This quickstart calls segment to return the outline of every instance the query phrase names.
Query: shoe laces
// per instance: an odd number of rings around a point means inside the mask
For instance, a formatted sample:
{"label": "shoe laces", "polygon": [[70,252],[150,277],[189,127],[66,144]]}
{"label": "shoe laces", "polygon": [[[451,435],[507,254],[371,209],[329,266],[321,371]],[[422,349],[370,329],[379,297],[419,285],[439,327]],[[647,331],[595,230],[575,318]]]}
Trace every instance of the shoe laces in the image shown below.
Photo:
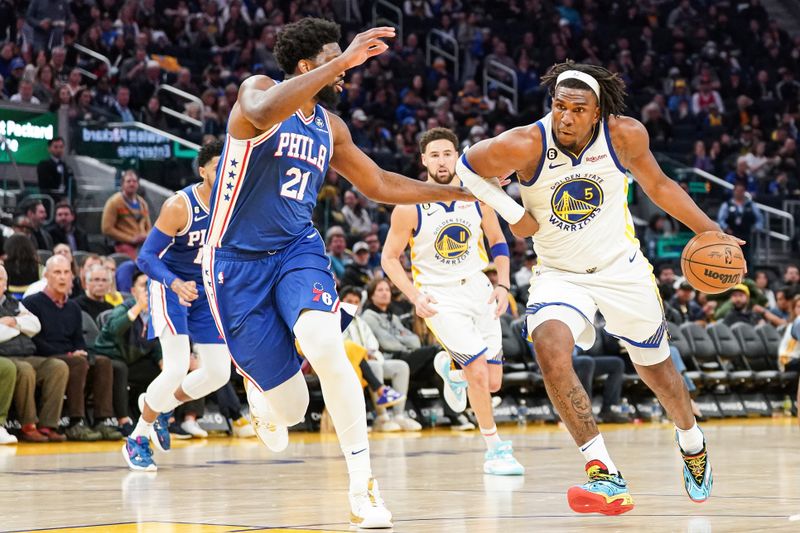
{"label": "shoe laces", "polygon": [[707,459],[707,455],[705,452],[698,455],[690,457],[684,457],[684,462],[689,469],[692,476],[698,484],[702,483],[706,468]]}
{"label": "shoe laces", "polygon": [[143,460],[152,458],[152,451],[150,448],[148,439],[145,437],[137,437],[134,442],[136,443],[136,455]]}
{"label": "shoe laces", "polygon": [[620,478],[619,474],[610,474],[607,469],[603,468],[604,465],[598,463],[600,462],[593,462],[594,464],[590,463],[587,467],[586,472],[591,482],[604,481],[610,481],[619,484]]}
{"label": "shoe laces", "polygon": [[271,432],[275,432],[278,426],[268,421],[262,419],[258,417],[253,417],[253,422],[256,428],[257,429],[261,428],[266,429]]}

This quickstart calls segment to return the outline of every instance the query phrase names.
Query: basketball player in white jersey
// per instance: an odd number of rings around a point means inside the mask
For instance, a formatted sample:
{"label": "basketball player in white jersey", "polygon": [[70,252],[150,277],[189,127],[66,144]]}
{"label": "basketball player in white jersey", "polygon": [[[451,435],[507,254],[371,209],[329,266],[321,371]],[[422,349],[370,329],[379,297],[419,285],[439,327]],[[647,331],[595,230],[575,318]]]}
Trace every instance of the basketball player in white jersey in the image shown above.
{"label": "basketball player in white jersey", "polygon": [[[684,485],[691,500],[702,503],[711,495],[712,475],[704,437],[692,413],[688,391],[670,359],[663,311],[651,267],[641,253],[627,205],[628,170],[655,203],[697,233],[720,229],[687,194],[662,172],[649,149],[649,137],[643,125],[633,118],[620,116],[624,108],[624,83],[618,76],[601,67],[568,62],[556,65],[542,80],[553,96],[552,112],[534,124],[509,130],[497,137],[478,143],[458,160],[457,172],[465,186],[510,222],[515,222],[528,210],[540,226],[534,237],[534,248],[539,259],[531,284],[526,326],[531,335],[548,394],[586,460],[587,483],[568,489],[568,501],[573,511],[621,514],[634,508],[625,481],[611,459],[595,423],[587,395],[571,366],[573,346],[591,347],[595,336],[592,320],[598,308],[607,320],[606,330],[622,342],[642,379],[656,394],[676,426],[676,436],[684,464]],[[507,196],[496,184],[481,177],[506,176],[515,172],[519,178],[524,209]]]}
{"label": "basketball player in white jersey", "polygon": [[[398,206],[393,211],[390,230],[382,251],[382,266],[389,278],[415,305],[416,313],[425,320],[428,327],[450,355],[435,360],[435,367],[445,382],[444,390],[451,407],[459,413],[467,406],[459,380],[451,378],[451,357],[463,368],[469,399],[487,446],[483,472],[495,475],[522,475],[525,469],[513,456],[511,442],[500,440],[493,417],[491,393],[499,390],[502,380],[502,337],[499,316],[507,309],[510,271],[509,251],[496,215],[492,209],[477,202],[456,201],[448,204],[443,202]],[[434,128],[424,133],[419,141],[423,164],[427,171],[427,180],[432,183],[449,184],[455,179],[455,166],[458,155],[458,139],[452,131],[444,128]],[[484,233],[489,242],[500,281],[495,290],[483,272],[489,260],[484,245]],[[399,258],[404,253],[407,243],[411,249],[413,284],[408,278]],[[461,405],[454,405],[453,397],[464,400]]]}

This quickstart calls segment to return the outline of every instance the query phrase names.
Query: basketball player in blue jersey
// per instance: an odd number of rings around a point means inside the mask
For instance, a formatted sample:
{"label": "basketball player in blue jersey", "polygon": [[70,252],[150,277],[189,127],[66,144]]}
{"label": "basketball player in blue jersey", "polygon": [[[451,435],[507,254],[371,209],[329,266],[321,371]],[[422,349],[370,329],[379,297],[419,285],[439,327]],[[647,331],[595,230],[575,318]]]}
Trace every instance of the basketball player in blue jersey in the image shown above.
{"label": "basketball player in blue jersey", "polygon": [[[568,503],[574,511],[619,514],[633,509],[633,502],[625,481],[611,459],[595,423],[589,399],[573,369],[571,358],[574,345],[592,346],[595,334],[592,321],[598,308],[606,320],[606,330],[622,342],[642,379],[655,393],[675,424],[677,443],[684,462],[684,486],[690,498],[698,503],[710,498],[712,473],[703,434],[693,417],[688,390],[670,357],[663,311],[651,267],[640,251],[627,206],[628,170],[653,202],[697,233],[720,229],[691,199],[678,184],[664,175],[649,149],[648,132],[638,120],[620,115],[624,109],[624,81],[602,67],[567,62],[557,65],[541,80],[553,97],[552,112],[534,124],[517,128],[475,145],[459,159],[456,170],[463,184],[512,224],[529,211],[540,225],[533,238],[539,262],[532,277],[526,324],[531,335],[549,396],[585,458],[589,482],[568,490]],[[524,208],[515,202],[487,177],[504,176],[517,172]]]}
{"label": "basketball player in blue jersey", "polygon": [[363,391],[346,357],[340,326],[339,300],[323,242],[310,220],[318,193],[329,165],[355,185],[366,196],[382,203],[412,203],[473,199],[462,188],[427,184],[382,170],[355,146],[343,121],[320,105],[334,106],[342,89],[344,73],[389,48],[381,39],[394,37],[394,28],[375,28],[358,35],[343,53],[339,47],[340,29],[334,22],[309,17],[284,27],[278,36],[274,54],[287,78],[280,84],[265,76],[252,76],[243,82],[229,118],[227,135],[212,196],[207,242],[203,255],[203,273],[212,313],[239,371],[245,378],[251,412],[257,434],[273,452],[283,450],[288,444],[287,428],[303,421],[309,399],[294,340],[319,376],[327,409],[331,415],[349,471],[351,524],[364,528],[392,527],[391,514],[386,508],[371,472]]}
{"label": "basketball player in blue jersey", "polygon": [[[417,315],[425,319],[427,326],[446,350],[436,357],[435,368],[444,380],[444,395],[455,412],[463,412],[468,397],[486,444],[484,473],[494,475],[522,475],[525,468],[514,458],[511,442],[500,439],[493,416],[491,393],[500,390],[503,373],[502,333],[499,317],[507,309],[510,271],[509,250],[494,210],[475,202],[455,202],[396,207],[392,214],[391,227],[382,252],[382,266],[387,275],[415,306]],[[420,137],[420,150],[430,183],[451,184],[455,178],[458,139],[450,129],[433,127]],[[500,281],[495,289],[483,272],[489,261],[484,245],[484,234],[489,243]],[[413,283],[408,278],[400,258],[410,245]],[[451,356],[463,370],[451,371]],[[462,388],[468,384],[466,396]]]}
{"label": "basketball player in blue jersey", "polygon": [[[152,457],[151,442],[160,451],[169,451],[171,442],[167,426],[170,412],[182,403],[206,396],[225,385],[230,377],[230,355],[215,326],[206,297],[201,272],[201,257],[209,220],[209,201],[223,144],[214,140],[200,149],[198,156],[198,170],[203,181],[184,188],[166,201],[153,228],[138,255],[137,265],[148,276],[149,307],[148,336],[160,340],[163,358],[162,372],[153,381],[138,401],[142,413],[134,430],[123,447],[123,455],[130,468],[135,470],[156,471],[156,465]],[[191,355],[190,340],[194,343],[201,364],[200,368],[188,373]]]}

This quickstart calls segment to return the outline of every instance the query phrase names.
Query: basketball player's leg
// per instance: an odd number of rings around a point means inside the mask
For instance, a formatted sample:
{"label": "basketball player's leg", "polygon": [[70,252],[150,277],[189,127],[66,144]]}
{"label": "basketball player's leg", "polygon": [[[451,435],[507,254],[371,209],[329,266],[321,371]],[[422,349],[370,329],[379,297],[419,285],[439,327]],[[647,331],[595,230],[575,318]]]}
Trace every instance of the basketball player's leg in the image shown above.
{"label": "basketball player's leg", "polygon": [[182,402],[186,402],[207,396],[224,386],[229,381],[231,364],[228,349],[215,327],[205,292],[201,290],[198,298],[193,302],[188,312],[188,326],[191,340],[195,343],[195,349],[201,363],[200,367],[186,375],[174,393],[175,398]]}

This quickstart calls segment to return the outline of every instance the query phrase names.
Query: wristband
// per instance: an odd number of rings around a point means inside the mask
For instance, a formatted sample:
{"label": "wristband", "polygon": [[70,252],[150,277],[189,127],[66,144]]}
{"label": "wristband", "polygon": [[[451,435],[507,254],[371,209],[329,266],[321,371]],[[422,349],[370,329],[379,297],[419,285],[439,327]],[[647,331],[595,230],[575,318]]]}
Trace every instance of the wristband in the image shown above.
{"label": "wristband", "polygon": [[510,289],[509,287],[499,283],[495,286],[505,289],[508,293],[510,293]]}
{"label": "wristband", "polygon": [[495,183],[490,182],[474,172],[470,166],[466,158],[466,154],[462,154],[459,158],[456,165],[456,172],[465,187],[467,187],[474,196],[491,207],[503,218],[510,223],[514,224],[520,221],[523,217],[525,213],[525,209],[509,196]]}
{"label": "wristband", "polygon": [[492,257],[496,258],[500,256],[504,256],[508,257],[510,255],[510,251],[508,246],[506,242],[501,242],[493,245],[490,249]]}

